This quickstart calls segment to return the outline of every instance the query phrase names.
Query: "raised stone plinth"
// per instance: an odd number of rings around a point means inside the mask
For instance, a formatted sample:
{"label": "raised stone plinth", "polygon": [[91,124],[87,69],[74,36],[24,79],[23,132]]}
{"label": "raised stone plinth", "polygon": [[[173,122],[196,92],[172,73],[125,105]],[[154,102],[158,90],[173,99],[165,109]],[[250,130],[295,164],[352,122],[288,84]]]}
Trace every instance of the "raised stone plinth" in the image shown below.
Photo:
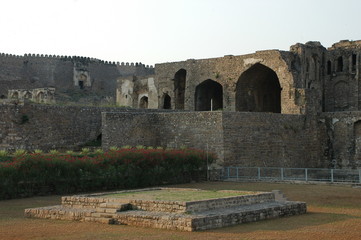
{"label": "raised stone plinth", "polygon": [[[167,191],[171,194],[175,191],[187,191],[185,193],[196,196],[203,190],[193,189],[152,188],[133,191],[124,191],[109,193],[82,195],[62,197],[62,205],[48,207],[25,209],[25,216],[30,217],[67,220],[88,221],[112,224],[118,224],[188,231],[193,231],[210,229],[273,218],[296,215],[306,213],[306,203],[302,202],[280,201],[275,201],[275,193],[265,193],[263,192],[255,193],[235,191],[228,191],[220,192],[220,194],[226,193],[227,197],[222,197],[214,199],[206,199],[185,201],[161,200],[144,197],[148,192]],[[136,195],[141,192],[143,195]],[[137,196],[142,198],[137,200]]]}

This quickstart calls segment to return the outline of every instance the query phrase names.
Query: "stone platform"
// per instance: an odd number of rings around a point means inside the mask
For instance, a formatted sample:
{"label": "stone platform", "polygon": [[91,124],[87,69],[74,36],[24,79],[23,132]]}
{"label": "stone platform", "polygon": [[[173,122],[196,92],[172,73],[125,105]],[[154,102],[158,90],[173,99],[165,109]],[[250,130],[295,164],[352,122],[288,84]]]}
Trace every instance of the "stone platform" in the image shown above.
{"label": "stone platform", "polygon": [[[62,197],[62,204],[57,206],[25,209],[25,216],[27,217],[68,220],[87,221],[111,224],[131,225],[135,226],[159,228],[175,230],[194,231],[223,227],[243,223],[286,216],[298,215],[306,212],[306,203],[288,201],[278,192],[267,193],[263,192],[255,193],[244,195],[245,193],[233,191],[235,196],[193,201],[173,201],[138,199],[132,199],[109,197],[110,194],[127,193],[132,192],[161,190],[168,190],[171,188],[149,188],[146,189],[108,193],[70,196]],[[201,191],[196,189],[190,189],[196,191]]]}

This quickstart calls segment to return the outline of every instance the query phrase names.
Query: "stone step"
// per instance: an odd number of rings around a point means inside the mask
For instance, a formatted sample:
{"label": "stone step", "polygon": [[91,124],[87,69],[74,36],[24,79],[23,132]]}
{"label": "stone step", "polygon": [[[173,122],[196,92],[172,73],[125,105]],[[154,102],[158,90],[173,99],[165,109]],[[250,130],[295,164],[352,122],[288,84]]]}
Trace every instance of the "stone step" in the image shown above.
{"label": "stone step", "polygon": [[119,211],[123,211],[132,209],[132,208],[131,204],[127,203],[116,203],[108,202],[106,203],[101,203],[100,202],[99,207],[102,208],[117,209]]}
{"label": "stone step", "polygon": [[275,196],[275,200],[278,201],[283,202],[288,201],[288,200],[285,195],[284,195],[282,191],[278,190],[272,190],[272,194],[273,192]]}
{"label": "stone step", "polygon": [[102,218],[113,218],[115,217],[114,213],[109,213],[95,212],[96,213],[92,213],[91,216],[91,217]]}

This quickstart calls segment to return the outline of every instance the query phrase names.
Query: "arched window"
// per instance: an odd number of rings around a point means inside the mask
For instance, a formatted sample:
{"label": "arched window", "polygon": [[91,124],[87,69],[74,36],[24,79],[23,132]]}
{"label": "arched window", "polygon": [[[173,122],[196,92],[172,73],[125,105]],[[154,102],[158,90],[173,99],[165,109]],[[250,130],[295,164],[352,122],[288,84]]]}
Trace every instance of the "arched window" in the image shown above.
{"label": "arched window", "polygon": [[330,75],[332,71],[332,67],[330,59],[328,62],[327,60],[327,75]]}
{"label": "arched window", "polygon": [[175,103],[175,109],[184,109],[185,95],[186,79],[186,75],[187,73],[185,69],[179,69],[181,70],[177,71],[174,77],[174,85]]}
{"label": "arched window", "polygon": [[357,55],[356,54],[352,54],[352,71],[355,71],[356,69],[357,59]]}
{"label": "arched window", "polygon": [[343,72],[343,59],[341,55],[339,58],[338,56],[337,63],[337,72]]}
{"label": "arched window", "polygon": [[171,109],[171,97],[167,94],[165,93],[163,96],[163,109]]}

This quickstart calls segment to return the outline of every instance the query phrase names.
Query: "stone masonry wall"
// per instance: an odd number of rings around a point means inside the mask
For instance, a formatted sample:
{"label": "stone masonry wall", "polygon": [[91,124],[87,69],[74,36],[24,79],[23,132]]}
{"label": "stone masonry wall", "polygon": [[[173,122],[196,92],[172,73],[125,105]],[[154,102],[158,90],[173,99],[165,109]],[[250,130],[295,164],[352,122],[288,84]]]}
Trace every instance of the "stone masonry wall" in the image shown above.
{"label": "stone masonry wall", "polygon": [[43,150],[64,148],[67,149],[73,149],[89,141],[94,140],[101,134],[101,111],[135,111],[131,109],[121,108],[81,107],[79,106],[65,106],[45,105],[29,104],[6,104],[0,105],[0,149],[7,149],[11,150],[18,149],[26,149],[30,150],[37,149],[43,149]]}
{"label": "stone masonry wall", "polygon": [[207,150],[207,143],[209,151],[217,153],[219,158],[223,160],[223,149],[222,116],[222,112],[178,112],[174,113],[129,113],[125,114],[111,113],[102,113],[103,148],[108,148],[112,146],[120,146],[129,145],[133,146],[140,145],[151,146],[155,147],[159,146],[177,148],[184,146],[192,148]]}
{"label": "stone masonry wall", "polygon": [[361,168],[361,112],[346,112],[328,113],[324,113],[320,116],[320,120],[323,124],[321,128],[322,138],[322,144],[323,156],[327,159],[328,165],[327,167],[336,168]]}
{"label": "stone masonry wall", "polygon": [[267,113],[216,112],[189,112],[187,113],[129,113],[125,114],[117,113],[103,113],[103,147],[130,145],[138,145],[172,147],[179,147],[184,146],[198,148],[204,150],[208,150],[217,154],[218,158],[217,165],[259,166],[270,167],[319,167],[323,164],[320,158],[321,143],[315,120],[306,120],[305,116],[299,115],[286,115]]}
{"label": "stone masonry wall", "polygon": [[189,110],[194,110],[195,106],[195,91],[197,86],[206,80],[210,79],[222,85],[223,91],[223,109],[227,111],[235,111],[236,93],[236,86],[239,79],[242,74],[254,65],[258,63],[263,65],[271,69],[277,74],[280,85],[282,89],[281,94],[281,112],[288,114],[299,114],[303,112],[304,106],[298,99],[299,95],[295,82],[296,77],[291,70],[291,63],[294,56],[287,52],[283,52],[276,50],[260,51],[253,54],[238,56],[231,55],[218,58],[204,59],[199,60],[191,59],[186,61],[160,64],[155,64],[156,83],[158,87],[158,96],[160,97],[167,93],[171,95],[172,101],[172,106],[174,106],[174,82],[175,74],[181,69],[186,70],[185,103],[184,109]]}
{"label": "stone masonry wall", "polygon": [[[109,62],[85,57],[54,56],[25,54],[24,56],[16,56],[2,53],[0,56],[0,96],[6,96],[7,91],[13,89],[28,89],[52,87],[56,89],[57,99],[65,102],[73,100],[78,100],[83,97],[89,105],[89,99],[99,102],[101,99],[110,98],[115,102],[116,79],[121,76],[130,76],[136,74],[141,76],[154,73],[154,68],[138,63],[134,64]],[[78,85],[74,83],[74,71],[76,68],[89,74],[90,80],[90,85],[81,90]]]}
{"label": "stone masonry wall", "polygon": [[306,120],[306,116],[302,115],[284,115],[272,113],[255,113],[223,112],[224,146],[224,165],[232,166],[236,165],[246,167],[321,167],[320,154],[321,145],[315,120]]}

